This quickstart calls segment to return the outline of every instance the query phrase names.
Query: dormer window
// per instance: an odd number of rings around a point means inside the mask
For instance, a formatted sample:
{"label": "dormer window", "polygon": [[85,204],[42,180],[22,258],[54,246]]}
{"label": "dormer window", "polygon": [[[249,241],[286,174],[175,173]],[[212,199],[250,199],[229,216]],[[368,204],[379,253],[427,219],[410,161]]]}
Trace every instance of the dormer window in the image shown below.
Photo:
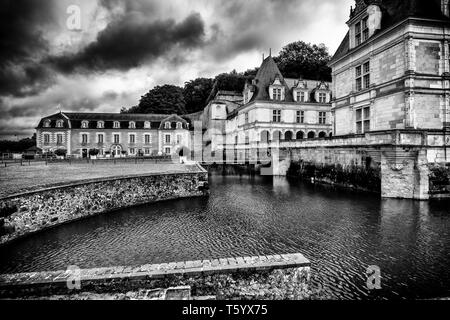
{"label": "dormer window", "polygon": [[45,120],[43,124],[44,127],[50,127],[50,122],[51,124],[50,120]]}
{"label": "dormer window", "polygon": [[98,121],[97,124],[97,128],[104,128],[104,122],[102,121]]}
{"label": "dormer window", "polygon": [[296,91],[296,101],[299,102],[307,102],[307,95],[305,91]]}
{"label": "dormer window", "polygon": [[182,129],[182,123],[181,122],[177,122],[177,126],[176,124],[177,129]]}
{"label": "dormer window", "polygon": [[120,128],[120,122],[118,121],[114,121],[113,126],[115,128]]}
{"label": "dormer window", "polygon": [[58,120],[56,123],[56,127],[61,128],[63,127],[63,121],[62,120]]}
{"label": "dormer window", "polygon": [[88,126],[89,122],[85,120],[83,122],[82,120],[81,127],[84,128],[88,128]]}
{"label": "dormer window", "polygon": [[369,17],[366,17],[359,22],[355,24],[355,45],[358,46],[369,38],[368,18]]}
{"label": "dormer window", "polygon": [[135,122],[134,121],[130,121],[129,123],[129,127],[130,129],[134,129],[135,127]]}
{"label": "dormer window", "polygon": [[281,88],[273,88],[273,100],[282,100],[282,95]]}
{"label": "dormer window", "polygon": [[171,127],[171,126],[170,122],[165,122],[165,129],[170,129]]}
{"label": "dormer window", "polygon": [[327,94],[323,92],[319,92],[318,95],[318,102],[321,103],[326,103],[327,99]]}
{"label": "dormer window", "polygon": [[149,121],[145,121],[144,124],[144,128],[149,129],[150,127],[151,126]]}

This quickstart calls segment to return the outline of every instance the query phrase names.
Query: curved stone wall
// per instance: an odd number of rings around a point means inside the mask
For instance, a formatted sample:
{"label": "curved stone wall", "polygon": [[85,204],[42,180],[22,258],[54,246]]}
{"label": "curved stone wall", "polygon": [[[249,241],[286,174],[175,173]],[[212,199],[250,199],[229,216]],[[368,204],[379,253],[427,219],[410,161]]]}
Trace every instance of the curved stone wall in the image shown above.
{"label": "curved stone wall", "polygon": [[15,195],[0,199],[0,245],[17,238],[49,227],[101,213],[135,205],[177,198],[208,195],[207,183],[208,175],[206,171],[188,173],[156,174],[141,176],[130,176],[91,180]]}

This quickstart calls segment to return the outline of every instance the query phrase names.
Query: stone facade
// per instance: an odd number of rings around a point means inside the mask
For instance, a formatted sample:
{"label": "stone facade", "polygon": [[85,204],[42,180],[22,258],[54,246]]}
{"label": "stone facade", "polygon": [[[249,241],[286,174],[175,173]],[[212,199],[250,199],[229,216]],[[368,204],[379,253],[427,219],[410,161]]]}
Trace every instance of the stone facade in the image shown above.
{"label": "stone facade", "polygon": [[2,220],[0,244],[10,241],[24,235],[63,223],[129,206],[169,199],[207,195],[207,171],[201,171],[192,173],[162,174],[107,178],[89,182],[81,182],[8,197],[0,200],[0,215]]}
{"label": "stone facade", "polygon": [[211,101],[205,109],[203,118],[211,120],[202,123],[205,130],[203,134],[204,147],[202,158],[195,160],[213,163],[225,162],[230,163],[245,161],[254,162],[261,158],[259,154],[259,149],[267,149],[267,143],[274,141],[289,141],[327,137],[332,134],[331,99],[331,83],[304,79],[294,79],[284,78],[270,55],[263,62],[255,78],[246,84],[243,93],[235,94],[230,98],[230,94],[219,92],[215,99]]}
{"label": "stone facade", "polygon": [[42,149],[43,153],[54,152],[59,149],[66,150],[68,156],[87,158],[91,150],[98,150],[98,157],[148,156],[159,155],[178,155],[181,150],[190,148],[191,138],[189,121],[176,115],[137,114],[87,113],[62,112],[42,118],[36,129],[36,135],[37,147]]}
{"label": "stone facade", "polygon": [[[179,287],[190,288],[192,297],[211,296],[221,300],[230,299],[265,299],[269,300],[280,299],[287,299],[296,300],[309,298],[310,263],[301,253],[276,255],[222,258],[218,259],[176,262],[137,266],[125,266],[104,268],[13,274],[0,275],[0,297],[31,296],[42,296],[60,294],[77,294],[81,292],[102,293],[125,293],[131,290],[149,291],[162,288]],[[80,282],[80,289],[68,289],[67,282],[75,276]]]}

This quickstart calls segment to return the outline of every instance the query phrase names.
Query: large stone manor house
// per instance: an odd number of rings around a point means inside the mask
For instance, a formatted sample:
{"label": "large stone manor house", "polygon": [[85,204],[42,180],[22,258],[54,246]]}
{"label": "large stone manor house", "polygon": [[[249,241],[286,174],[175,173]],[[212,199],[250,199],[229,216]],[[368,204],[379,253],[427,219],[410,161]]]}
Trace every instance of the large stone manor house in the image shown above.
{"label": "large stone manor house", "polygon": [[176,115],[140,114],[98,113],[82,113],[61,112],[42,118],[37,127],[37,146],[45,152],[54,152],[59,149],[67,150],[67,155],[85,158],[89,156],[90,151],[97,150],[99,157],[146,156],[179,154],[182,149],[190,146],[190,125],[188,120]]}

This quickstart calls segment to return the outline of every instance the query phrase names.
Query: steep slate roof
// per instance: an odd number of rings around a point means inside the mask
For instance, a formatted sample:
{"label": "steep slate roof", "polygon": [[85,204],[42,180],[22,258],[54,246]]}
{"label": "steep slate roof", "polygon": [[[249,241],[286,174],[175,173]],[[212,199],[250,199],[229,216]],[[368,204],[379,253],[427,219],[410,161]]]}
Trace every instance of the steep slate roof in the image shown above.
{"label": "steep slate roof", "polygon": [[289,94],[289,88],[286,83],[278,67],[275,62],[271,56],[269,56],[264,60],[257,73],[254,79],[256,83],[252,85],[255,91],[250,101],[266,101],[270,99],[268,88],[274,81],[276,76],[278,75],[281,83],[285,86],[286,97],[285,101],[292,102],[293,100],[292,96]]}
{"label": "steep slate roof", "polygon": [[[367,6],[371,4],[375,4],[379,6],[382,12],[381,29],[376,32],[377,33],[381,32],[409,17],[424,18],[441,20],[445,20],[449,21],[450,19],[441,12],[440,4],[440,0],[356,0],[357,6],[350,16],[350,18],[364,9],[364,6]],[[336,52],[331,61],[332,62],[340,58],[349,52],[349,33],[347,33]]]}

